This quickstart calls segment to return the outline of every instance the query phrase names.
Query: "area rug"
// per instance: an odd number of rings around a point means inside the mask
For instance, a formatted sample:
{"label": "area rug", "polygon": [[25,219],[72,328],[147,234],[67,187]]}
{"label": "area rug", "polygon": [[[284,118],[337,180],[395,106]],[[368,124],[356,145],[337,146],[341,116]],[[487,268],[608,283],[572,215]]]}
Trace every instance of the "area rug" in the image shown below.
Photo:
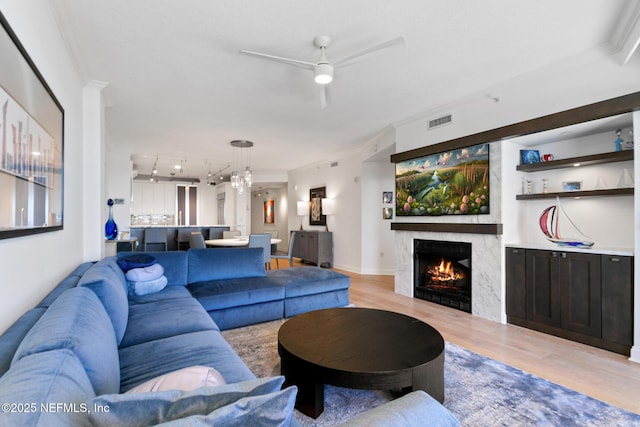
{"label": "area rug", "polygon": [[[447,342],[445,349],[445,406],[458,418],[463,426],[507,426],[511,427],[518,426],[640,426],[640,416],[602,402]],[[225,338],[257,377],[280,375],[280,360],[277,351],[277,332],[283,321],[275,321],[222,332]],[[294,417],[304,426],[333,426],[349,419],[360,413],[393,399],[391,392],[348,389],[326,385],[325,390],[325,411],[315,420],[295,411]]]}

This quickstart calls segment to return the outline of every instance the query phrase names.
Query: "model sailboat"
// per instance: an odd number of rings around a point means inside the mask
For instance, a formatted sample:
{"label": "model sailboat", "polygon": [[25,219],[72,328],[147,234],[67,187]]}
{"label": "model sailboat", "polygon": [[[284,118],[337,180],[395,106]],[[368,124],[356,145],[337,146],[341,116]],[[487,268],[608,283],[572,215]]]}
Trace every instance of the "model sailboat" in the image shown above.
{"label": "model sailboat", "polygon": [[[556,198],[556,204],[545,209],[540,216],[539,223],[541,229],[549,241],[562,246],[568,246],[582,248],[590,248],[595,244],[589,237],[583,234],[571,220],[562,207],[559,198]],[[561,212],[568,222],[581,237],[582,238],[568,237],[562,237],[559,231],[559,220],[560,214]]]}

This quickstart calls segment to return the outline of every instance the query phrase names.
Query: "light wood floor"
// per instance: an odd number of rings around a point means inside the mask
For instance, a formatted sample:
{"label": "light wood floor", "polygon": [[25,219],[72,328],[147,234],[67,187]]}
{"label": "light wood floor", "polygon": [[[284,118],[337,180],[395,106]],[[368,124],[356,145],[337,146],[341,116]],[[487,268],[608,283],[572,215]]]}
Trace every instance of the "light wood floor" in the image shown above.
{"label": "light wood floor", "polygon": [[[633,412],[640,414],[640,364],[628,361],[627,357],[613,353],[512,325],[505,325],[432,303],[396,294],[393,290],[393,276],[363,275],[342,271],[351,277],[350,302],[357,306],[395,311],[423,320],[439,330],[445,340],[475,352],[497,360],[571,389]],[[282,269],[286,262],[279,262]]]}

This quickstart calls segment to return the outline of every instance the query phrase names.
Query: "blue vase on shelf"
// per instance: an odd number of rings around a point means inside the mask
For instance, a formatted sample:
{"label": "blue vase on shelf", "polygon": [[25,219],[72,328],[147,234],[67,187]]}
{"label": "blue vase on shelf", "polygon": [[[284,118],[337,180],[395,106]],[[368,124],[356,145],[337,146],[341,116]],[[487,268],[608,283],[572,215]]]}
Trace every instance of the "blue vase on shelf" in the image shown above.
{"label": "blue vase on shelf", "polygon": [[112,199],[108,199],[107,204],[109,208],[109,214],[108,219],[105,225],[105,238],[108,240],[115,240],[118,235],[118,230],[117,225],[113,219],[112,209],[114,203]]}

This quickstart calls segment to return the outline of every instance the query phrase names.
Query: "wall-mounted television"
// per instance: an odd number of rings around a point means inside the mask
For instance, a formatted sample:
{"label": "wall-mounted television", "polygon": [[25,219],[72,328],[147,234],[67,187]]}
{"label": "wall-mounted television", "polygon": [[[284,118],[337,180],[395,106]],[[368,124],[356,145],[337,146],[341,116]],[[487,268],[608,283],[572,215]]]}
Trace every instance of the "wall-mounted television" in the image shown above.
{"label": "wall-mounted television", "polygon": [[478,145],[435,154],[396,163],[396,216],[476,215],[490,213],[489,187],[489,143]]}

